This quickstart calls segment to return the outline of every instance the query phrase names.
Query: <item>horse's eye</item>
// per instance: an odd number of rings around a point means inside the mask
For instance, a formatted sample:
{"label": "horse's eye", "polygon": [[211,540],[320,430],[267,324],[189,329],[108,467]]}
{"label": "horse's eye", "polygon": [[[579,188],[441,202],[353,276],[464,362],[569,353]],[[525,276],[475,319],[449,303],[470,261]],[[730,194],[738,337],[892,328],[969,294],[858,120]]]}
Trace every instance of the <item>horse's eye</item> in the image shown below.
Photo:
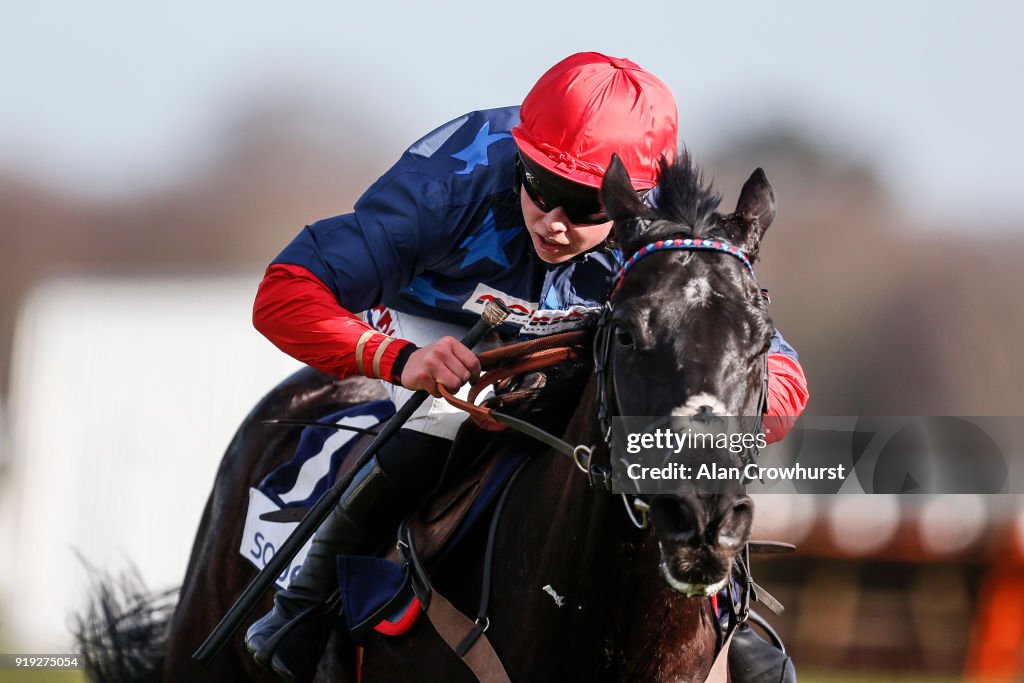
{"label": "horse's eye", "polygon": [[634,339],[629,329],[623,326],[617,325],[614,332],[616,341],[620,346],[627,348],[633,348],[634,344]]}

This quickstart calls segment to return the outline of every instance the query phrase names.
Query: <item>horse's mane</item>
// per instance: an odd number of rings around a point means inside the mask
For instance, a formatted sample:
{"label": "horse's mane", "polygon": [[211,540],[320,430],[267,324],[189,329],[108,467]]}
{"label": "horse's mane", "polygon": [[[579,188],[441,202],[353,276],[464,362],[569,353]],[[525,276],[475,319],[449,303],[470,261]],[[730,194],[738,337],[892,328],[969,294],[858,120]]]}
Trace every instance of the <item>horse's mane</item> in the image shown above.
{"label": "horse's mane", "polygon": [[711,182],[705,182],[702,170],[694,163],[688,151],[684,149],[671,164],[663,157],[660,162],[659,181],[656,190],[657,195],[655,213],[658,217],[676,224],[691,227],[693,237],[702,236],[715,225],[717,218],[716,211],[721,201],[721,196],[713,188]]}

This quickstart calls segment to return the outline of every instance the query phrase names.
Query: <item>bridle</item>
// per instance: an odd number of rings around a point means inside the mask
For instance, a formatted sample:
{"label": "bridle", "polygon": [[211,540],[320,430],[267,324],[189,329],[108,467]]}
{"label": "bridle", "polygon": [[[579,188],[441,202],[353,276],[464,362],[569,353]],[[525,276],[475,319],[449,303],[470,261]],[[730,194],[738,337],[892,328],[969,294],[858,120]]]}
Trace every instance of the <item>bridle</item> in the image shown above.
{"label": "bridle", "polygon": [[[612,424],[613,413],[621,415],[615,376],[611,371],[611,343],[615,324],[613,320],[616,294],[621,286],[625,276],[633,266],[643,258],[655,252],[668,251],[721,252],[739,260],[757,285],[751,262],[742,250],[729,242],[716,238],[677,238],[652,242],[637,250],[621,267],[613,283],[610,295],[602,308],[595,333],[593,347],[596,382],[596,411],[602,438],[610,454],[613,445]],[[756,431],[760,432],[763,427],[763,417],[767,409],[767,396],[768,374],[766,353],[763,358],[762,367],[761,393],[757,418]],[[753,462],[759,453],[755,447],[746,451],[743,456],[744,465]],[[628,502],[626,506],[632,520],[637,523]],[[633,507],[644,513],[643,506],[634,502]]]}

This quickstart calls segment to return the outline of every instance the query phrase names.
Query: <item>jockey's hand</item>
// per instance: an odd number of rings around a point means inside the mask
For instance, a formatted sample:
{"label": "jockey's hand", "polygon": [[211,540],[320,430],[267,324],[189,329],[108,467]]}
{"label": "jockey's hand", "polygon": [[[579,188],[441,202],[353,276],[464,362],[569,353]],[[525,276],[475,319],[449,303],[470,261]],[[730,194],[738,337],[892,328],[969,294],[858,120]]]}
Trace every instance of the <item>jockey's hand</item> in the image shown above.
{"label": "jockey's hand", "polygon": [[454,394],[464,383],[479,378],[481,368],[478,360],[472,351],[453,337],[447,336],[413,352],[409,357],[401,374],[401,383],[403,387],[414,390],[425,390],[435,397],[441,397],[437,387],[439,383]]}

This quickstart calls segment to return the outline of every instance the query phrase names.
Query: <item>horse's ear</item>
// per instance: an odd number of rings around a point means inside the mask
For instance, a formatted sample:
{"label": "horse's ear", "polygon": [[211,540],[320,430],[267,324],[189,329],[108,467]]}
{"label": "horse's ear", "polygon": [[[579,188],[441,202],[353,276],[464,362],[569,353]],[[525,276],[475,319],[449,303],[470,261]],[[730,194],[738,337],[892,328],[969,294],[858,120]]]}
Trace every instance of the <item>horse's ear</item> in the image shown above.
{"label": "horse's ear", "polygon": [[743,245],[742,247],[752,258],[756,257],[762,237],[775,218],[776,210],[774,192],[763,170],[758,167],[745,183],[741,191],[735,214],[740,219],[742,234],[738,236],[738,241]]}
{"label": "horse's ear", "polygon": [[613,154],[611,161],[602,181],[600,194],[602,203],[608,216],[617,222],[640,215],[644,209],[644,204],[632,186],[627,170],[617,154]]}

